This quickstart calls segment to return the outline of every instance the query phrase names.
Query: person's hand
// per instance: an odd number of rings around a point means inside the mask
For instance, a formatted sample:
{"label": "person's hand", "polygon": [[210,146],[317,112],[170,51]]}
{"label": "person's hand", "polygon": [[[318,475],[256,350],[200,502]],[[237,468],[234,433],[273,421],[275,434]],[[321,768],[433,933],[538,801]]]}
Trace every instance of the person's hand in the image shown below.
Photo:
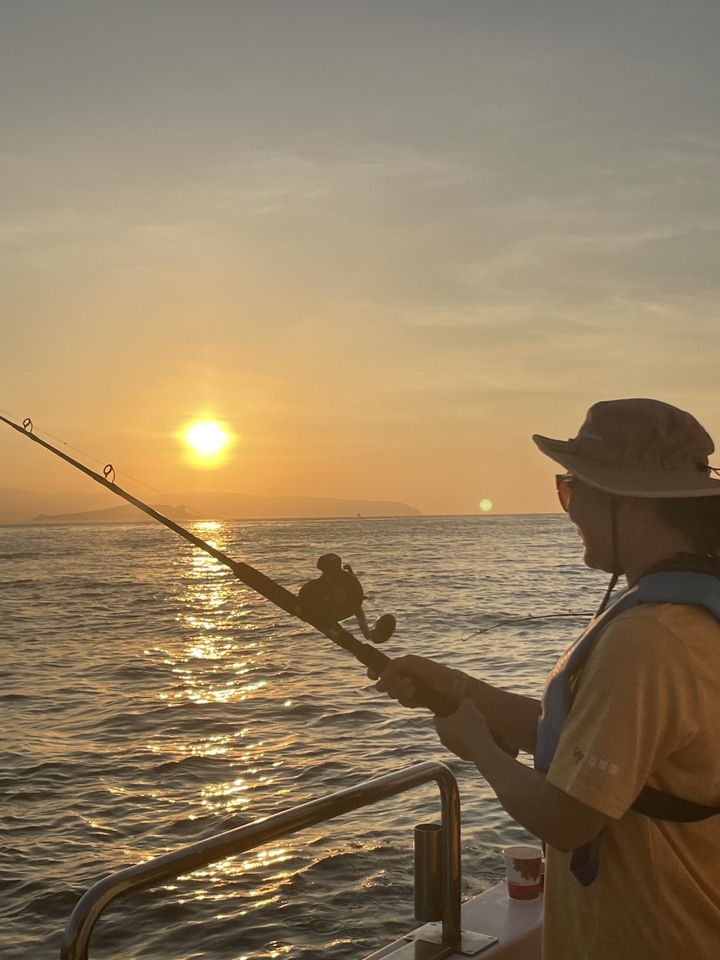
{"label": "person's hand", "polygon": [[452,669],[429,659],[413,655],[409,655],[392,660],[385,666],[378,680],[378,674],[369,668],[368,673],[370,679],[377,680],[376,689],[380,692],[385,692],[404,706],[414,708],[423,706],[416,696],[416,681],[420,681],[445,696],[451,688],[455,674]]}
{"label": "person's hand", "polygon": [[475,761],[487,747],[494,744],[494,740],[484,716],[469,698],[464,698],[455,712],[448,716],[434,718],[434,726],[443,745],[457,756],[464,760]]}

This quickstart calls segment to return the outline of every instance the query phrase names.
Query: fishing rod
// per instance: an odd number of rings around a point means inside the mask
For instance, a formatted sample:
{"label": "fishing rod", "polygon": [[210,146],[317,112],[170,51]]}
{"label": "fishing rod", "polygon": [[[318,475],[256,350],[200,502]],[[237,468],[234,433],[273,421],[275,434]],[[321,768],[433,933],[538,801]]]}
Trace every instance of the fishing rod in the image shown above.
{"label": "fishing rod", "polygon": [[[235,560],[162,513],[134,496],[115,483],[115,469],[108,463],[100,474],[36,435],[31,418],[26,418],[20,425],[0,414],[0,421],[68,463],[114,494],[122,498],[231,570],[237,579],[291,616],[310,625],[379,675],[391,659],[377,649],[361,641],[337,621],[355,614],[364,636],[376,643],[384,642],[394,630],[396,620],[390,615],[381,616],[371,629],[367,626],[361,605],[363,597],[362,588],[348,564],[342,565],[337,554],[326,554],[316,562],[322,576],[305,584],[297,595],[247,563]],[[429,686],[415,682],[416,698],[436,715],[450,715],[458,705]]]}

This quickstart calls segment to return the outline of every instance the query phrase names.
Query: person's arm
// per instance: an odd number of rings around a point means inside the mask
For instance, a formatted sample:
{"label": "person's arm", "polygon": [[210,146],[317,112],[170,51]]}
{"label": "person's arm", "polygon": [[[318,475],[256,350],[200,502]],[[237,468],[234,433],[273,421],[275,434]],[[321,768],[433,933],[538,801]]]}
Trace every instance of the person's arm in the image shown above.
{"label": "person's arm", "polygon": [[[483,714],[493,732],[510,746],[534,753],[537,725],[540,713],[540,702],[532,698],[507,692],[429,659],[411,655],[392,660],[384,669],[376,685],[377,691],[384,692],[405,706],[415,708],[423,705],[417,700],[413,679],[420,680],[454,702],[459,703],[464,697],[469,697]],[[376,675],[369,671],[371,679],[377,679]]]}
{"label": "person's arm", "polygon": [[541,704],[537,699],[509,692],[492,686],[483,681],[468,676],[468,686],[465,694],[484,716],[490,728],[504,740],[514,746],[530,754],[534,755],[538,721],[540,716]]}
{"label": "person's arm", "polygon": [[464,699],[454,714],[448,717],[435,717],[435,726],[443,744],[458,756],[472,762],[494,790],[501,804],[508,814],[532,834],[557,849],[567,851],[576,849],[594,838],[609,820],[606,816],[571,797],[547,781],[544,775],[508,756],[495,742],[484,716],[469,699]]}

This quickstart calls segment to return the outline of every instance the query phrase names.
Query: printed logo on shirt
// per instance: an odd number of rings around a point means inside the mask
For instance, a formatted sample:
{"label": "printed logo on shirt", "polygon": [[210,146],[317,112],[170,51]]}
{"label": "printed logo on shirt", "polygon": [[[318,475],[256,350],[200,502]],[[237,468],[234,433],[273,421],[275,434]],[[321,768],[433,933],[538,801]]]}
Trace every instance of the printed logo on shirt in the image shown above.
{"label": "printed logo on shirt", "polygon": [[591,768],[596,769],[611,776],[617,776],[620,770],[619,766],[595,755],[586,755],[580,747],[576,746],[573,750],[572,755],[574,762],[576,766],[583,762]]}

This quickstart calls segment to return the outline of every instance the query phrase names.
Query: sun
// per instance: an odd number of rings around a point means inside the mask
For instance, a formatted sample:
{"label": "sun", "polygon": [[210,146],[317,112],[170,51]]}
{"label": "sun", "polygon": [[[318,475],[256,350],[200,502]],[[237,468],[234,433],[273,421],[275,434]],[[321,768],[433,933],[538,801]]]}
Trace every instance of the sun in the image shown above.
{"label": "sun", "polygon": [[190,447],[198,453],[209,456],[213,456],[223,449],[228,441],[228,434],[220,425],[213,421],[202,421],[194,424],[185,431],[185,438]]}
{"label": "sun", "polygon": [[188,448],[194,462],[206,464],[216,463],[220,460],[230,441],[230,434],[222,425],[215,421],[207,420],[193,422],[184,428],[180,436]]}

